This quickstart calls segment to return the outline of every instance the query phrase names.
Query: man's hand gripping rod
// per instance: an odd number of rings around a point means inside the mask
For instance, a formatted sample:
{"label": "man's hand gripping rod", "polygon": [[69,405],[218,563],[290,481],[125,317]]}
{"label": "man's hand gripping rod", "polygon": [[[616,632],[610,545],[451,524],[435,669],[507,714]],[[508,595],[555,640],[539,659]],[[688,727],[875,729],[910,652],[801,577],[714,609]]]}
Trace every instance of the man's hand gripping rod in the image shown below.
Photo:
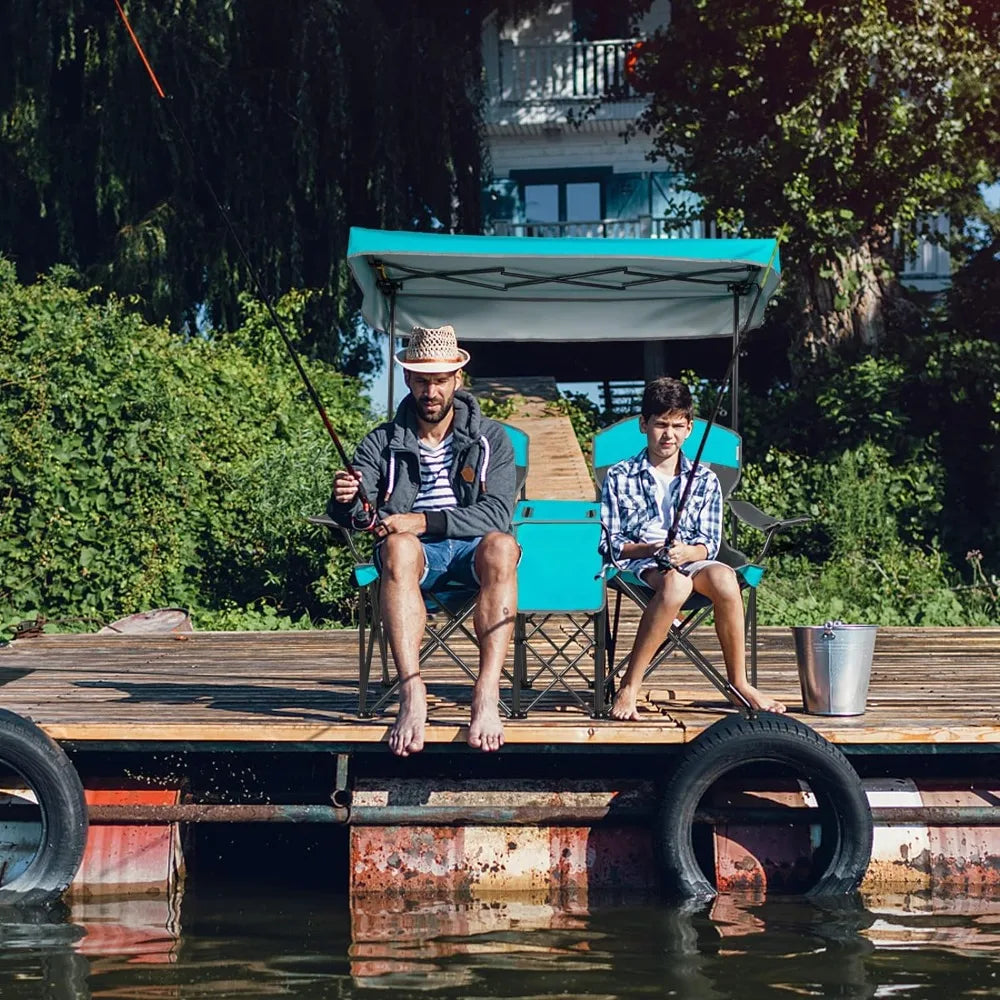
{"label": "man's hand gripping rod", "polygon": [[[376,509],[367,496],[362,483],[348,456],[316,391],[310,380],[286,331],[263,286],[258,273],[235,230],[228,213],[222,204],[206,175],[202,172],[201,176],[254,283],[258,296],[263,302],[275,327],[278,331],[307,391],[327,430],[345,470],[358,481],[358,497],[362,508],[361,513],[352,518],[352,524],[359,530],[373,530],[381,523]],[[120,0],[114,0],[117,10],[160,99],[166,101],[167,96],[159,81],[147,56],[129,22]],[[178,135],[182,141],[193,163],[198,163],[197,156],[168,101],[165,105]]]}

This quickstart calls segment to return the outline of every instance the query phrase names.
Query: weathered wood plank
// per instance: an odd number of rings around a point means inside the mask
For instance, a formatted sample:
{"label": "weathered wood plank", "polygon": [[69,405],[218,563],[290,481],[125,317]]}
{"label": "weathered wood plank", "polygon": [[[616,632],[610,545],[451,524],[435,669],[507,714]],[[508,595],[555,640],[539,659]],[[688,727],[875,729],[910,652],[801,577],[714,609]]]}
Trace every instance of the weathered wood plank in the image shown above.
{"label": "weathered wood plank", "polygon": [[[381,719],[361,720],[356,717],[356,636],[352,631],[271,633],[189,633],[185,637],[58,635],[19,640],[0,649],[0,689],[5,707],[30,715],[56,739],[75,742],[272,743],[370,745],[385,742],[394,706]],[[834,718],[802,715],[798,675],[790,629],[772,628],[760,630],[760,685],[788,702],[790,709],[833,742],[892,746],[930,744],[1000,744],[1000,629],[880,629],[876,645],[869,701],[864,717]],[[690,740],[729,709],[719,694],[682,655],[671,658],[648,680],[639,703],[645,718],[631,725],[593,719],[557,687],[527,719],[506,722],[506,740],[512,745],[574,748],[674,744]],[[444,658],[433,658],[425,670],[430,695],[429,744],[463,743],[472,683]],[[710,658],[721,659],[712,629],[703,629],[697,639]],[[573,682],[586,700],[590,694],[578,678]]]}

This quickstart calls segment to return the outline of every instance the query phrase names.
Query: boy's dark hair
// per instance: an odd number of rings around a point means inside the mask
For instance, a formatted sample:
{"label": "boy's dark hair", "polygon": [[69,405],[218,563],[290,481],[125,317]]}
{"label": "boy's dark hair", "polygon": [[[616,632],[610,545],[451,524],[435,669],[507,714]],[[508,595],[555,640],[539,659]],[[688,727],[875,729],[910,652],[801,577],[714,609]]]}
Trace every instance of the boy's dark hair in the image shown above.
{"label": "boy's dark hair", "polygon": [[693,420],[694,410],[691,392],[685,384],[671,377],[660,377],[648,383],[644,390],[641,407],[641,416],[646,420],[658,415],[670,413],[682,413],[688,421]]}

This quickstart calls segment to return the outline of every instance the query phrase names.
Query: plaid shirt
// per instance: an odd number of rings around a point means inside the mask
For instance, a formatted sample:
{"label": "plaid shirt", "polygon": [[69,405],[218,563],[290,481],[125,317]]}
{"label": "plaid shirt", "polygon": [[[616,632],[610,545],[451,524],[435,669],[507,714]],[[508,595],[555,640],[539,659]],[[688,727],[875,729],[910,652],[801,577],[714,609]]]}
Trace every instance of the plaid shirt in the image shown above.
{"label": "plaid shirt", "polygon": [[[651,521],[662,519],[662,512],[657,501],[655,481],[645,448],[638,455],[615,464],[608,471],[602,488],[602,523],[607,529],[614,558],[619,560],[623,545],[628,542],[640,542],[645,528]],[[685,545],[704,544],[708,551],[707,558],[714,559],[718,552],[722,533],[722,493],[718,478],[707,466],[699,465],[680,519],[678,537]],[[685,487],[693,463],[682,453],[680,459],[681,488],[677,500]],[[607,537],[601,543],[601,551],[607,556]]]}

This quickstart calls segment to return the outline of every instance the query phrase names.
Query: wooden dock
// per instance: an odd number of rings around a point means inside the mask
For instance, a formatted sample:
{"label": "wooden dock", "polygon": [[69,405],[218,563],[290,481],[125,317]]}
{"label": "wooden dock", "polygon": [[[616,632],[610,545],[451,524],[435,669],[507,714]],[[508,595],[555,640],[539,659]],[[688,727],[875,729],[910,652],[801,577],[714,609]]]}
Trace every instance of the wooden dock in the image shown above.
{"label": "wooden dock", "polygon": [[[639,699],[640,721],[625,723],[592,716],[592,653],[564,675],[572,691],[543,673],[534,678],[528,717],[506,720],[504,749],[489,756],[466,746],[472,682],[449,658],[437,653],[424,665],[430,705],[425,751],[414,758],[395,759],[385,747],[396,707],[391,699],[384,714],[366,720],[357,714],[358,654],[355,630],[290,631],[259,633],[187,632],[25,635],[0,646],[0,706],[30,718],[66,749],[83,786],[91,823],[85,851],[70,892],[173,892],[189,859],[183,845],[193,823],[321,824],[291,843],[346,847],[343,860],[352,898],[447,891],[461,898],[514,889],[550,892],[647,889],[657,881],[653,833],[657,781],[674,766],[679,749],[734,709],[680,652],[651,675]],[[1000,628],[879,629],[865,714],[838,718],[804,714],[791,629],[759,629],[758,685],[849,756],[874,810],[893,814],[877,828],[867,879],[914,888],[996,886],[1000,862],[1000,794],[994,778],[1000,739]],[[476,385],[476,392],[518,397],[509,421],[531,435],[527,495],[539,499],[593,499],[593,482],[569,420],[551,405],[557,394],[552,379]],[[751,823],[736,812],[710,828],[716,886],[797,891],[788,873],[809,871],[816,851],[809,822]],[[807,806],[808,790],[778,774],[773,787],[748,791],[785,806]],[[567,618],[554,617],[545,629],[573,662],[578,632]],[[9,801],[33,808],[14,766],[1,773]],[[712,629],[701,629],[695,642],[721,669],[721,655]],[[622,617],[619,654],[630,645],[639,614],[630,605]],[[466,663],[475,664],[476,649],[471,641],[454,644]],[[346,839],[331,841],[328,824],[349,824]],[[0,856],[0,875],[18,858]]]}
{"label": "wooden dock", "polygon": [[[346,630],[257,633],[182,633],[163,635],[50,635],[19,639],[0,649],[0,705],[31,717],[57,740],[83,747],[263,745],[376,750],[386,740],[395,705],[382,718],[358,718],[356,633]],[[878,632],[867,712],[848,718],[803,717],[814,729],[841,746],[915,748],[941,744],[1000,746],[1000,629],[884,628]],[[651,677],[639,705],[643,721],[626,724],[591,717],[559,684],[525,718],[506,722],[507,749],[664,748],[691,740],[731,707],[685,658],[677,655]],[[540,499],[593,498],[593,482],[569,420],[551,406],[559,393],[552,378],[481,380],[471,387],[478,395],[515,401],[515,411],[508,419],[532,437],[527,495]],[[464,750],[471,683],[447,658],[436,657],[425,671],[430,694],[429,748]],[[759,686],[785,701],[793,715],[803,715],[791,630],[785,627],[760,630]],[[704,629],[698,643],[722,666],[713,631]],[[637,618],[634,608],[625,613],[621,643],[630,644]],[[574,676],[572,685],[586,701],[592,697],[582,677]],[[474,663],[471,643],[462,654]]]}
{"label": "wooden dock", "polygon": [[[394,706],[382,718],[357,718],[356,633],[347,630],[255,633],[180,633],[160,636],[50,635],[20,639],[0,648],[1,705],[31,718],[58,741],[83,748],[112,748],[118,745],[316,745],[344,750],[375,750],[386,740]],[[934,745],[1000,747],[1000,628],[883,628],[878,631],[867,710],[863,716],[832,718],[803,714],[791,630],[765,627],[760,634],[760,686],[786,701],[790,710],[828,739],[845,747],[919,749]],[[506,721],[508,750],[646,749],[688,742],[730,708],[687,660],[678,655],[651,677],[640,705],[643,721],[625,724],[590,717],[561,688],[554,689],[526,719]],[[463,746],[472,685],[449,660],[433,658],[425,671],[431,699],[427,740],[429,747],[472,753]],[[709,628],[701,636],[703,648],[718,650]],[[575,687],[587,699],[587,686],[577,677]]]}

